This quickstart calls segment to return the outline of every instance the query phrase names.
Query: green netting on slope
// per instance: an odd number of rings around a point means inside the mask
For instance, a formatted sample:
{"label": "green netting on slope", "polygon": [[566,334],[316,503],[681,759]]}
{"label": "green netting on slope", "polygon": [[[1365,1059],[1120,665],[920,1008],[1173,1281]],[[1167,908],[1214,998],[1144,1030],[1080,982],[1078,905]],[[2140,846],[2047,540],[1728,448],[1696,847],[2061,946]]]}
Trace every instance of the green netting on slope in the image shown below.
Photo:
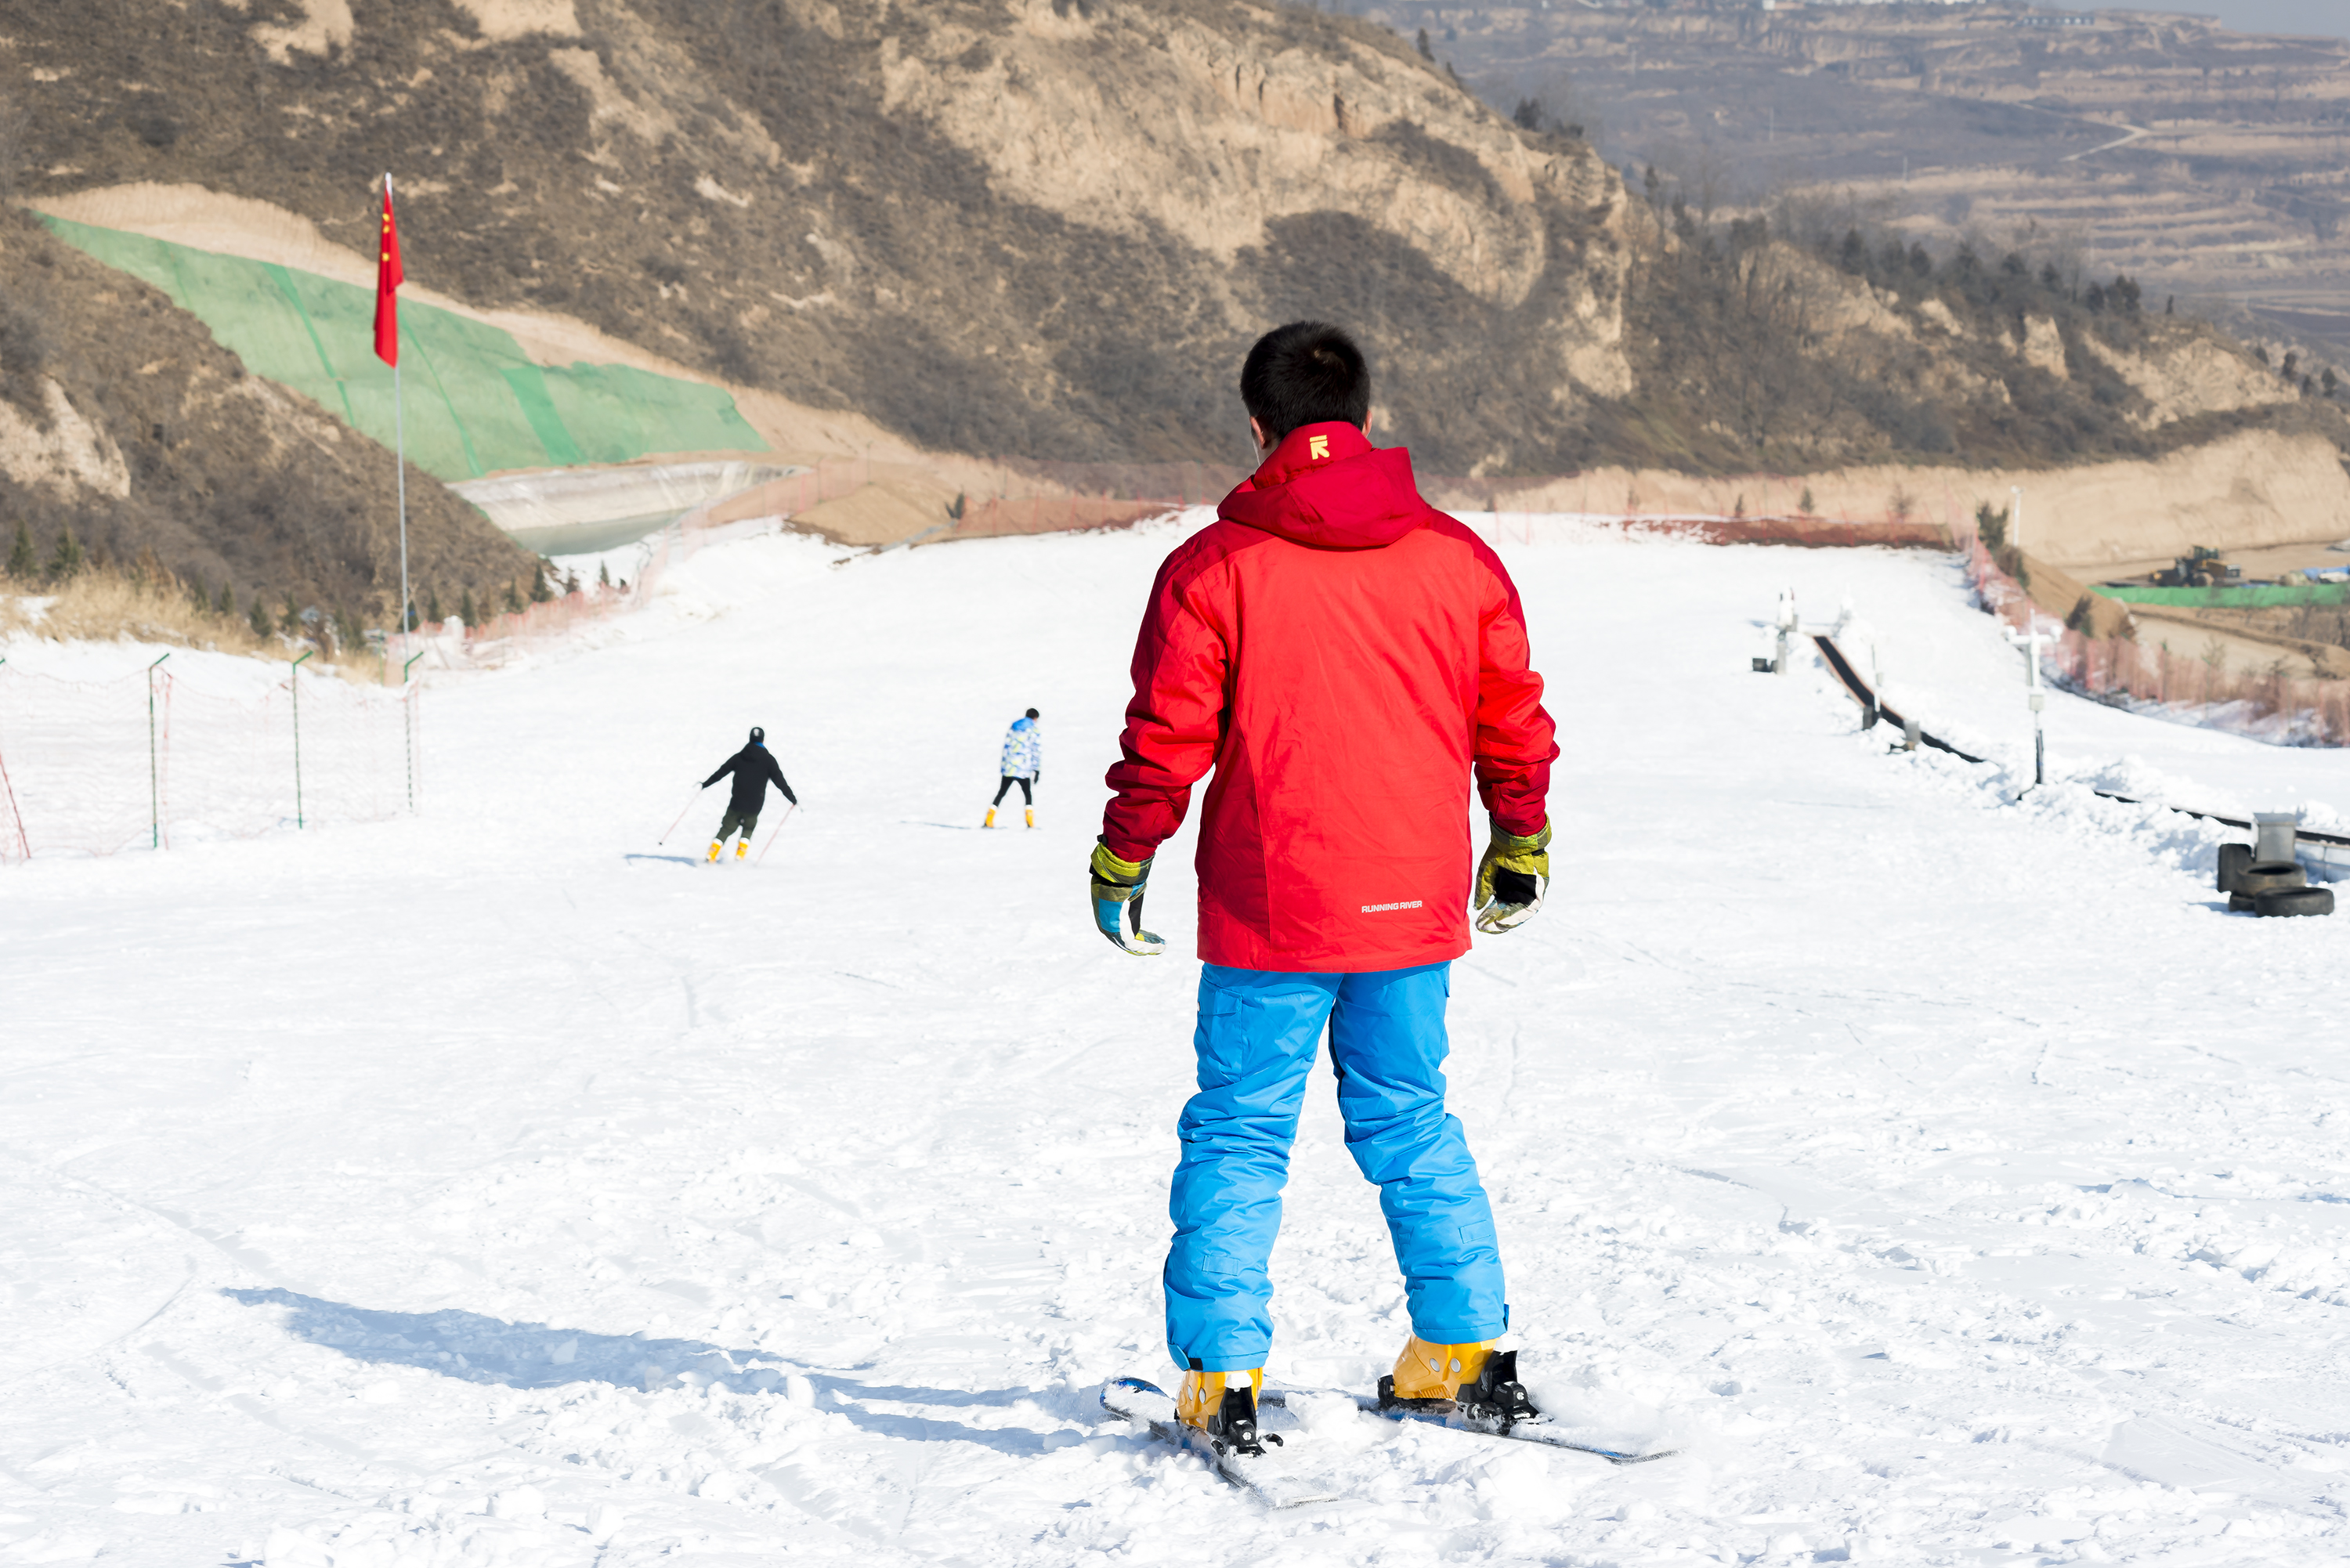
{"label": "green netting on slope", "polygon": [[2350,603],[2350,584],[2312,583],[2304,585],[2256,585],[2203,587],[2169,587],[2097,585],[2094,591],[2101,596],[2126,602],[2192,607],[2228,608],[2284,607],[2305,606],[2339,606]]}
{"label": "green netting on slope", "polygon": [[[650,454],[769,450],[723,389],[622,366],[580,363],[552,369],[532,363],[506,331],[427,306],[403,301],[400,311],[406,451],[420,466],[445,481],[465,480],[496,471],[626,462]],[[59,239],[157,287],[200,319],[255,373],[293,387],[387,446],[396,440],[392,371],[373,355],[373,291],[279,265],[207,252],[152,238],[44,217]]]}

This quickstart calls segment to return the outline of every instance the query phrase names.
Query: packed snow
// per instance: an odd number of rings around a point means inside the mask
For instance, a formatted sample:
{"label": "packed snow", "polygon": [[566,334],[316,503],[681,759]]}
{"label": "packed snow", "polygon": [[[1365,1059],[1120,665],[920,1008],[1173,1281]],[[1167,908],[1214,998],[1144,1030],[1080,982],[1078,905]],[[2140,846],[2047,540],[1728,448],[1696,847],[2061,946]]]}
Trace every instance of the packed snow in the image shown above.
{"label": "packed snow", "polygon": [[[1174,1118],[1191,1081],[1191,834],[1168,846],[1149,898],[1169,957],[1128,958],[1090,930],[1081,888],[1147,585],[1196,514],[1118,535],[1006,539],[863,556],[784,534],[734,540],[671,569],[653,607],[488,672],[433,678],[423,810],[411,818],[0,869],[0,1562],[356,1568],[838,1561],[964,1563],[2312,1563],[2350,1553],[2350,1184],[2342,989],[2350,921],[2230,916],[2210,879],[2222,829],[2090,787],[2220,810],[2350,811],[2350,754],[2282,749],[2052,696],[2050,786],[2032,791],[2022,667],[1946,556],[1634,540],[1560,522],[1482,519],[1520,583],[1562,737],[1550,901],[1521,931],[1479,941],[1454,975],[1452,1095],[1496,1204],[1523,1370],[1546,1408],[1674,1457],[1638,1468],[1303,1402],[1304,1434],[1347,1479],[1341,1501],[1274,1512],[1098,1406],[1107,1378],[1166,1383],[1158,1296]],[[1274,1386],[1367,1390],[1408,1333],[1387,1238],[1323,1091],[1309,1098],[1276,1259]],[[1893,751],[1809,652],[1783,678],[1750,670],[1781,588],[1884,668],[1892,701],[1993,763]],[[688,798],[759,723],[806,806],[762,820],[763,864],[700,865],[723,792]],[[980,832],[1003,726],[1031,704],[1045,715],[1038,828]],[[128,645],[72,652],[93,676],[154,657]]]}

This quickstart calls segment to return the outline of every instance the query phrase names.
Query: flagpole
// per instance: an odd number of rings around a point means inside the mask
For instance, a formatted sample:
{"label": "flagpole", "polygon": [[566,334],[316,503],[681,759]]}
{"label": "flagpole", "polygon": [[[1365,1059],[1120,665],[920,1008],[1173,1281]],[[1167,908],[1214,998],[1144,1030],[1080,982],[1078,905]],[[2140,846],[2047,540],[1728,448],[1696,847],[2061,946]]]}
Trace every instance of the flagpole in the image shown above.
{"label": "flagpole", "polygon": [[[393,362],[395,396],[396,469],[400,556],[400,599],[398,612],[402,634],[402,650],[404,659],[412,651],[411,641],[411,606],[409,569],[405,502],[404,444],[404,404],[401,394],[400,369],[396,356]],[[392,178],[388,171],[384,178],[387,207],[391,203]]]}

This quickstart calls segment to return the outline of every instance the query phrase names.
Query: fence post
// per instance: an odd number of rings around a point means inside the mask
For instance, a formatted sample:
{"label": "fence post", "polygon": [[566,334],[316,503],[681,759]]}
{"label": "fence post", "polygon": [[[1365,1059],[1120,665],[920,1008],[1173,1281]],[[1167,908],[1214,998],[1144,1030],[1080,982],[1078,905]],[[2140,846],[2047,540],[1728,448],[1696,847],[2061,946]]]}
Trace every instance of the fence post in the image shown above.
{"label": "fence post", "polygon": [[151,765],[151,849],[160,849],[160,778],[158,758],[154,670],[171,656],[168,650],[148,667],[147,680],[149,704]]}
{"label": "fence post", "polygon": [[414,814],[415,775],[413,734],[416,690],[412,682],[411,673],[413,664],[424,655],[421,651],[403,663],[403,723],[406,765],[407,797],[409,810]]}
{"label": "fence post", "polygon": [[[8,780],[5,766],[5,757],[0,757],[0,794],[5,794],[10,806],[11,817],[16,823],[21,857],[29,860],[29,841],[24,831],[19,809],[13,793],[13,784]],[[5,665],[5,655],[0,655],[0,665]]]}
{"label": "fence post", "polygon": [[297,830],[306,826],[303,808],[299,749],[299,701],[298,669],[316,650],[307,649],[304,653],[291,662],[288,687],[292,694],[295,779],[296,788]]}

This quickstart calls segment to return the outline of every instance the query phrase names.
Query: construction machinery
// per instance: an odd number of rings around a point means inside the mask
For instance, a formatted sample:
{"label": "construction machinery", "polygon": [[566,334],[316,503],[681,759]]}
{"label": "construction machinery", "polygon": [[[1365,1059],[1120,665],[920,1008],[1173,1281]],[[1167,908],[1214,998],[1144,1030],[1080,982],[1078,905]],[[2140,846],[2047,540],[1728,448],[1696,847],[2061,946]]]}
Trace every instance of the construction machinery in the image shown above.
{"label": "construction machinery", "polygon": [[2220,551],[2201,545],[2193,545],[2188,555],[2174,558],[2172,566],[2156,575],[2156,586],[2168,587],[2219,587],[2241,581],[2241,568],[2225,563]]}

